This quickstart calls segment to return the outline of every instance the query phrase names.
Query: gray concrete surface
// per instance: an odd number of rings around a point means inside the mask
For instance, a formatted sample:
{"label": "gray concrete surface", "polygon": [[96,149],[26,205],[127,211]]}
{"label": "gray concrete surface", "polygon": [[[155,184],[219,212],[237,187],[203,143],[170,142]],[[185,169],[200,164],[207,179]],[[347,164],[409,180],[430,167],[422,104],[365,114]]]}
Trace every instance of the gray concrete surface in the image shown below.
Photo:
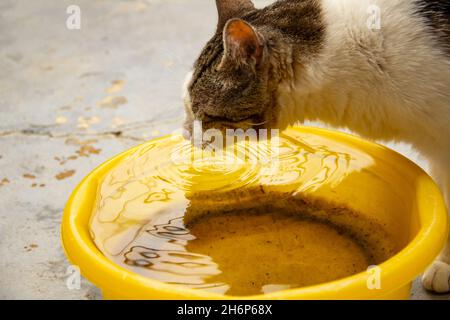
{"label": "gray concrete surface", "polygon": [[[72,190],[81,179],[95,167],[112,156],[147,139],[172,132],[179,127],[183,116],[180,87],[184,77],[201,47],[213,31],[216,21],[214,2],[201,0],[94,1],[90,0],[62,1],[52,0],[28,1],[0,0],[0,271],[0,299],[97,299],[102,296],[93,285],[83,280],[80,289],[69,290],[66,285],[68,264],[60,246],[60,224],[63,207]],[[81,30],[66,29],[66,7],[76,3],[81,9]],[[448,295],[434,296],[427,293],[416,283],[412,295],[414,299],[449,299]],[[406,146],[395,146],[398,150],[417,160]],[[258,6],[271,1],[256,1]]]}

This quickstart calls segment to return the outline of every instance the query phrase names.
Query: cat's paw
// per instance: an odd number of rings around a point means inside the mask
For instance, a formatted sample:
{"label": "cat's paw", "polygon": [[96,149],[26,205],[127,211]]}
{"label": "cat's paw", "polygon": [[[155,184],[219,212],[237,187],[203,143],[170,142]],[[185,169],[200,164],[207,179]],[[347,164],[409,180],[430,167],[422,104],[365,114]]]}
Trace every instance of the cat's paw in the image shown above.
{"label": "cat's paw", "polygon": [[433,291],[439,293],[445,293],[450,291],[450,265],[442,261],[436,260],[427,270],[424,274],[422,278],[422,283],[424,287],[428,290]]}

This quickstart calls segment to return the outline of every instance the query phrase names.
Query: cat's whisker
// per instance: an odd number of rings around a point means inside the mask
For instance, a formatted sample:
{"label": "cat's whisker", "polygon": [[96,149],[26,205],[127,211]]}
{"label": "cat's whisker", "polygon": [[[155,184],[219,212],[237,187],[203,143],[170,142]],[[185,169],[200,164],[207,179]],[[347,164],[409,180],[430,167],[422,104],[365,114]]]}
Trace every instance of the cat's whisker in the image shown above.
{"label": "cat's whisker", "polygon": [[243,124],[248,125],[254,126],[258,126],[266,124],[270,121],[268,120],[258,123],[247,122],[243,122]]}

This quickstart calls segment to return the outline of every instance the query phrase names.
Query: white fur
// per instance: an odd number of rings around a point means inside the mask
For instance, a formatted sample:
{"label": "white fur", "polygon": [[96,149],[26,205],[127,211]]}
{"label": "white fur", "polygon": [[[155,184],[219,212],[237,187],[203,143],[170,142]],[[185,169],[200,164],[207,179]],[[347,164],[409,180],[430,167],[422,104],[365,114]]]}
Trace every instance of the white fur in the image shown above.
{"label": "white fur", "polygon": [[[319,120],[338,127],[344,126],[372,139],[393,140],[401,140],[412,143],[422,152],[426,154],[449,151],[450,121],[450,59],[443,54],[433,42],[429,34],[425,32],[424,22],[420,19],[412,16],[413,7],[410,0],[379,0],[375,1],[357,0],[323,0],[327,30],[325,47],[319,58],[315,59],[305,68],[298,67],[294,82],[283,82],[278,100],[282,111],[282,119],[313,120]],[[382,11],[382,19],[381,30],[369,30],[367,26],[367,7],[373,3],[378,4]]]}
{"label": "white fur", "polygon": [[[280,121],[292,123],[292,118],[296,121],[318,120],[336,127],[346,127],[370,139],[387,140],[398,140],[410,143],[431,161],[433,168],[432,173],[442,187],[448,202],[450,177],[450,58],[443,53],[427,31],[424,21],[412,14],[414,8],[411,0],[378,0],[374,1],[360,0],[322,0],[327,28],[324,51],[306,67],[297,66],[295,80],[283,82],[280,86],[278,100],[281,110]],[[370,30],[367,26],[368,13],[367,9],[370,4],[377,4],[381,9],[381,30]]]}
{"label": "white fur", "polygon": [[[321,0],[327,27],[325,45],[320,56],[305,67],[297,66],[294,79],[283,82],[280,86],[278,101],[281,111],[280,120],[282,124],[308,120],[318,120],[335,127],[346,127],[355,132],[370,139],[404,141],[410,143],[431,162],[431,174],[441,187],[448,207],[450,203],[450,58],[441,50],[421,17],[414,15],[414,3],[410,0]],[[424,276],[424,283],[427,288],[442,292],[449,291],[450,255],[448,248]],[[381,10],[381,30],[370,30],[367,24],[369,18],[368,7],[376,4]]]}
{"label": "white fur", "polygon": [[[184,103],[185,111],[185,122],[190,122],[194,121],[194,115],[192,111],[192,104],[188,88],[191,81],[192,81],[193,73],[195,73],[191,70],[186,74],[182,87],[182,98]],[[190,132],[184,128],[183,129],[183,135],[186,139],[190,139]]]}

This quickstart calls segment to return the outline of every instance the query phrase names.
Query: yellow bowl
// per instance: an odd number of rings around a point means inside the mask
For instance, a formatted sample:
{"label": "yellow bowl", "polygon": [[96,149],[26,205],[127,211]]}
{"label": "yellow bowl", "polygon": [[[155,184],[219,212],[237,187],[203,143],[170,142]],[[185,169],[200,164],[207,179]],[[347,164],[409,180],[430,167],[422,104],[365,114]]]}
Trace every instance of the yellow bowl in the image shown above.
{"label": "yellow bowl", "polygon": [[[98,167],[79,184],[72,194],[65,208],[62,223],[62,243],[68,259],[80,268],[82,275],[102,290],[105,299],[305,299],[408,299],[412,281],[427,268],[443,248],[448,231],[446,210],[440,191],[430,177],[420,168],[404,157],[384,147],[350,135],[316,128],[297,127],[288,129],[289,132],[331,143],[335,142],[349,150],[355,150],[374,160],[373,165],[341,182],[337,188],[323,188],[315,192],[322,197],[334,199],[368,215],[384,224],[404,249],[378,267],[381,274],[380,288],[375,289],[368,286],[369,273],[361,273],[336,281],[303,288],[286,290],[268,294],[243,297],[228,296],[164,283],[138,275],[115,264],[106,258],[97,248],[90,234],[89,225],[98,185],[104,176],[124,159],[142,146],[135,147],[117,156]],[[170,138],[164,137],[158,140]]]}

